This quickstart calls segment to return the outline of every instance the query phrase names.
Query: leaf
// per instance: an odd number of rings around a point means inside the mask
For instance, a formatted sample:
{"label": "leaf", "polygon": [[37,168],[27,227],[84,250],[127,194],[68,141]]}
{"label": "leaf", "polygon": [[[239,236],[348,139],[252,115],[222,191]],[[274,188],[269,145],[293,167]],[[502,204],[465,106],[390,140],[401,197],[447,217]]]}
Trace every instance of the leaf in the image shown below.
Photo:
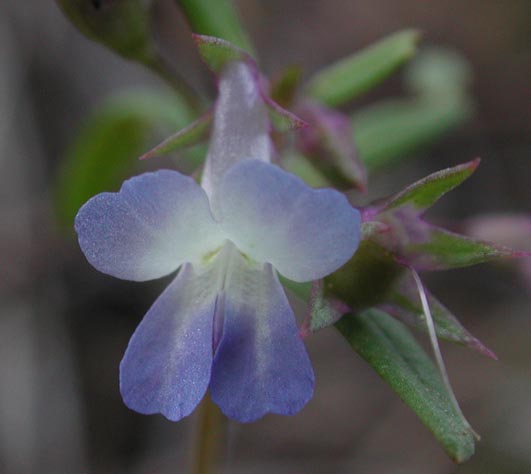
{"label": "leaf", "polygon": [[473,112],[473,107],[469,100],[464,97],[460,97],[452,100],[442,101],[435,101],[423,99],[394,99],[386,100],[357,112],[351,117],[354,140],[361,158],[370,171],[383,167],[410,155],[433,143],[470,118]]}
{"label": "leaf", "polygon": [[286,68],[278,78],[272,82],[270,96],[271,94],[272,99],[283,107],[288,107],[293,104],[299,87],[302,74],[302,69],[298,66],[291,66]]}
{"label": "leaf", "polygon": [[473,75],[472,68],[466,58],[458,52],[445,48],[433,47],[423,48],[406,69],[404,81],[406,89],[415,95],[419,95],[443,101],[447,98],[454,98],[466,92],[471,84]]}
{"label": "leaf", "polygon": [[424,242],[417,243],[413,242],[404,248],[404,253],[407,257],[407,261],[417,270],[444,270],[469,266],[504,257],[517,257],[521,254],[509,248],[470,238],[459,234],[453,233],[438,227],[430,226],[429,235]]}
{"label": "leaf", "polygon": [[147,159],[167,154],[176,150],[191,146],[203,142],[208,136],[210,131],[213,118],[212,110],[208,112],[188,126],[180,130],[141,156],[139,159]]}
{"label": "leaf", "polygon": [[473,173],[480,163],[480,158],[475,160],[453,167],[434,173],[424,178],[409,186],[389,200],[382,211],[386,211],[392,209],[408,205],[418,212],[422,212],[433,205],[444,195],[459,185]]}
{"label": "leaf", "polygon": [[67,150],[64,157],[61,171],[56,186],[55,201],[57,214],[60,222],[67,227],[71,226],[79,207],[91,197],[97,193],[115,188],[130,174],[137,162],[136,158],[147,148],[148,142],[154,131],[162,129],[168,130],[183,127],[191,118],[190,113],[176,95],[157,94],[149,92],[131,92],[111,99],[106,103],[89,118]]}
{"label": "leaf", "polygon": [[453,461],[459,463],[465,462],[473,455],[475,447],[473,436],[452,402],[435,366],[421,347],[402,324],[383,312],[375,310],[369,310],[357,315],[347,314],[335,325],[357,353],[371,365],[382,378],[415,413],[436,438]]}
{"label": "leaf", "polygon": [[319,72],[311,79],[306,88],[307,95],[329,106],[337,106],[360,95],[369,90],[381,82],[406,61],[414,55],[420,35],[417,30],[404,30],[385,38],[357,53],[341,60]]}
{"label": "leaf", "polygon": [[195,33],[224,39],[251,53],[253,52],[252,44],[239,19],[237,10],[234,7],[232,0],[179,0],[179,4]]}
{"label": "leaf", "polygon": [[[410,274],[405,274],[394,286],[387,297],[387,301],[379,307],[389,314],[400,319],[404,322],[423,331],[427,332],[426,320],[422,305],[419,299],[418,291],[414,281]],[[497,360],[496,355],[468,331],[462,325],[456,317],[434,296],[425,289],[438,337],[453,342],[465,345],[472,349],[476,350],[482,354],[493,359]]]}

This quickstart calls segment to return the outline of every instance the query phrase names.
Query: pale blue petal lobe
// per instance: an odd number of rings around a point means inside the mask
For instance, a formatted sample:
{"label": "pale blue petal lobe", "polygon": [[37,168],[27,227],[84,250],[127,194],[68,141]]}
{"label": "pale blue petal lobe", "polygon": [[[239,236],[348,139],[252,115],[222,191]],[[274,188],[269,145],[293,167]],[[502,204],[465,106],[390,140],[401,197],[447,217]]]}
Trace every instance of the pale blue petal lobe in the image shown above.
{"label": "pale blue petal lobe", "polygon": [[233,257],[225,288],[223,334],[215,355],[212,372],[211,387],[211,397],[226,416],[241,422],[250,422],[258,419],[268,413],[291,415],[301,410],[313,395],[314,376],[310,361],[303,343],[298,334],[294,316],[283,290],[271,265],[249,267],[240,255]]}
{"label": "pale blue petal lobe", "polygon": [[161,170],[156,172],[144,174],[125,181],[118,193],[102,193],[92,198],[81,208],[76,217],[75,225],[81,249],[90,263],[98,270],[119,278],[140,281],[161,277],[174,271],[183,263],[199,261],[202,255],[221,245],[220,229],[211,215],[207,195],[193,179],[171,170]]}
{"label": "pale blue petal lobe", "polygon": [[133,334],[120,366],[120,390],[125,404],[130,408],[142,414],[160,413],[172,421],[176,421],[190,414],[205,394],[210,379],[212,360],[212,330],[216,296],[216,289],[211,272],[197,275],[192,266],[188,264],[183,266],[176,278],[156,301]]}
{"label": "pale blue petal lobe", "polygon": [[333,272],[347,261],[357,249],[360,238],[360,213],[350,205],[344,195],[332,189],[312,189],[295,176],[273,165],[254,160],[248,160],[235,165],[227,172],[220,185],[219,201],[221,225],[228,236],[241,251],[258,261],[271,263],[282,274],[288,278],[299,282],[319,279]]}

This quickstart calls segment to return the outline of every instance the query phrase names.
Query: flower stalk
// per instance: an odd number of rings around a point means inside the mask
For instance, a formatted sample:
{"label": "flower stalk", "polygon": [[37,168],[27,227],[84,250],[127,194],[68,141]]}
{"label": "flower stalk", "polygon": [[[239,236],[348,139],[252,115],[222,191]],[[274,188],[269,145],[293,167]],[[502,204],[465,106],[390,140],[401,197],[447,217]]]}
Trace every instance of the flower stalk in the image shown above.
{"label": "flower stalk", "polygon": [[201,403],[198,410],[197,431],[194,438],[192,472],[195,474],[210,474],[215,472],[221,461],[224,444],[224,437],[226,420],[218,407],[212,401],[208,393]]}

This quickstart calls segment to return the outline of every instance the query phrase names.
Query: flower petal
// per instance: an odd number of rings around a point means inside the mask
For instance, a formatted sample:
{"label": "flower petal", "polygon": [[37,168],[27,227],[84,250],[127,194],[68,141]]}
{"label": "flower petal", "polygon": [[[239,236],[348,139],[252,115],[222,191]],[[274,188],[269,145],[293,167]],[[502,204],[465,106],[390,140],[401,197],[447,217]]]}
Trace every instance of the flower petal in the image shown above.
{"label": "flower petal", "polygon": [[194,180],[175,171],[161,170],[153,173],[147,173],[125,181],[118,193],[102,193],[89,200],[78,212],[75,224],[81,248],[89,262],[100,271],[119,278],[140,281],[161,277],[176,270],[182,263],[199,261],[203,255],[221,245],[222,239],[219,228],[211,215],[207,196]]}
{"label": "flower petal", "polygon": [[269,134],[271,128],[267,108],[261,94],[258,74],[249,63],[235,61],[228,64],[220,78],[219,87],[219,96],[216,104],[211,141],[202,180],[202,186],[210,197],[214,196],[219,181],[225,172],[233,165],[239,161],[251,158],[270,162],[273,148]]}
{"label": "flower petal", "polygon": [[307,403],[313,394],[314,376],[310,361],[298,331],[293,314],[283,290],[271,265],[262,266],[257,263],[252,269],[238,252],[231,259],[225,286],[223,334],[215,355],[211,383],[211,395],[213,400],[228,417],[243,422],[251,422],[269,413],[289,415],[296,413]]}
{"label": "flower petal", "polygon": [[176,278],[152,306],[136,330],[130,341],[120,366],[120,391],[127,406],[136,411],[145,414],[160,413],[170,420],[176,421],[190,414],[206,392],[210,378],[212,359],[212,331],[217,292],[214,270],[206,271],[198,275],[192,266],[187,264],[181,270]]}
{"label": "flower petal", "polygon": [[272,165],[251,159],[236,165],[228,171],[221,183],[219,198],[221,225],[228,237],[244,252],[256,260],[271,263],[282,274],[288,278],[299,282],[319,279],[331,273],[345,263],[357,249],[360,237],[360,213],[351,206],[343,195],[332,189],[313,189],[304,184],[302,180]]}

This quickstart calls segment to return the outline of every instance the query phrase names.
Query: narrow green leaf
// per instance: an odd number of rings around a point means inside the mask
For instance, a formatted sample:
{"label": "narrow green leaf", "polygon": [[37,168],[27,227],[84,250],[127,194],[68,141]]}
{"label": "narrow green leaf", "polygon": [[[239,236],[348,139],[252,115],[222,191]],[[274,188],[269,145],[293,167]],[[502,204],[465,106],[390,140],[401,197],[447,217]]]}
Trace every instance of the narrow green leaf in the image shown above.
{"label": "narrow green leaf", "polygon": [[469,266],[489,261],[498,258],[519,256],[519,253],[508,248],[477,240],[433,226],[432,225],[425,242],[408,244],[404,249],[407,260],[416,270],[442,270]]}
{"label": "narrow green leaf", "polygon": [[473,455],[475,447],[473,436],[454,406],[446,390],[435,365],[405,327],[393,318],[381,311],[369,310],[357,315],[347,314],[335,325],[357,353],[371,365],[382,378],[415,413],[437,439],[453,461],[460,463],[465,462]]}
{"label": "narrow green leaf", "polygon": [[[384,304],[379,306],[384,311],[402,320],[403,322],[423,331],[427,332],[426,318],[419,297],[417,288],[411,274],[407,273],[396,283],[388,295],[387,300]],[[497,359],[496,355],[468,331],[450,311],[434,296],[427,290],[425,289],[438,337],[453,342],[467,346],[490,358]]]}
{"label": "narrow green leaf", "polygon": [[473,73],[472,68],[466,58],[458,52],[439,47],[429,47],[422,50],[407,67],[404,80],[405,86],[411,93],[417,96],[431,97],[442,101],[448,98],[454,98],[467,92],[472,82]]}
{"label": "narrow green leaf", "polygon": [[191,25],[193,32],[201,34],[216,37],[226,40],[252,54],[253,50],[252,44],[239,19],[238,13],[233,4],[232,0],[177,0],[180,6]]}
{"label": "narrow green leaf", "polygon": [[308,95],[321,102],[330,106],[337,106],[362,94],[380,83],[401,65],[413,56],[420,36],[417,30],[404,30],[385,38],[357,53],[341,60],[319,72],[311,79],[307,86],[306,91]]}
{"label": "narrow green leaf", "polygon": [[156,130],[168,131],[183,127],[191,118],[189,112],[177,96],[161,94],[132,92],[111,99],[89,118],[65,153],[63,165],[56,186],[56,210],[60,222],[67,227],[71,225],[79,207],[95,194],[118,187],[122,180],[129,176],[138,162],[137,157],[148,147],[148,142]]}
{"label": "narrow green leaf", "polygon": [[383,210],[384,211],[404,206],[410,206],[415,210],[419,212],[423,212],[434,204],[444,195],[459,185],[475,171],[480,162],[479,158],[475,160],[434,173],[412,184],[390,199]]}
{"label": "narrow green leaf", "polygon": [[358,111],[352,117],[354,140],[361,158],[370,171],[383,167],[415,153],[438,140],[470,118],[473,112],[472,104],[464,96],[454,100],[440,101],[434,101],[423,99],[391,99]]}
{"label": "narrow green leaf", "polygon": [[149,151],[142,155],[139,159],[147,159],[167,154],[176,150],[188,147],[202,142],[208,137],[213,119],[213,115],[212,111],[208,111],[208,112],[188,126],[180,130],[166,139],[158,145],[153,148]]}
{"label": "narrow green leaf", "polygon": [[270,95],[272,99],[283,107],[288,107],[292,105],[295,99],[299,87],[302,74],[302,69],[298,66],[290,66],[285,69],[279,77],[272,81],[271,90]]}

